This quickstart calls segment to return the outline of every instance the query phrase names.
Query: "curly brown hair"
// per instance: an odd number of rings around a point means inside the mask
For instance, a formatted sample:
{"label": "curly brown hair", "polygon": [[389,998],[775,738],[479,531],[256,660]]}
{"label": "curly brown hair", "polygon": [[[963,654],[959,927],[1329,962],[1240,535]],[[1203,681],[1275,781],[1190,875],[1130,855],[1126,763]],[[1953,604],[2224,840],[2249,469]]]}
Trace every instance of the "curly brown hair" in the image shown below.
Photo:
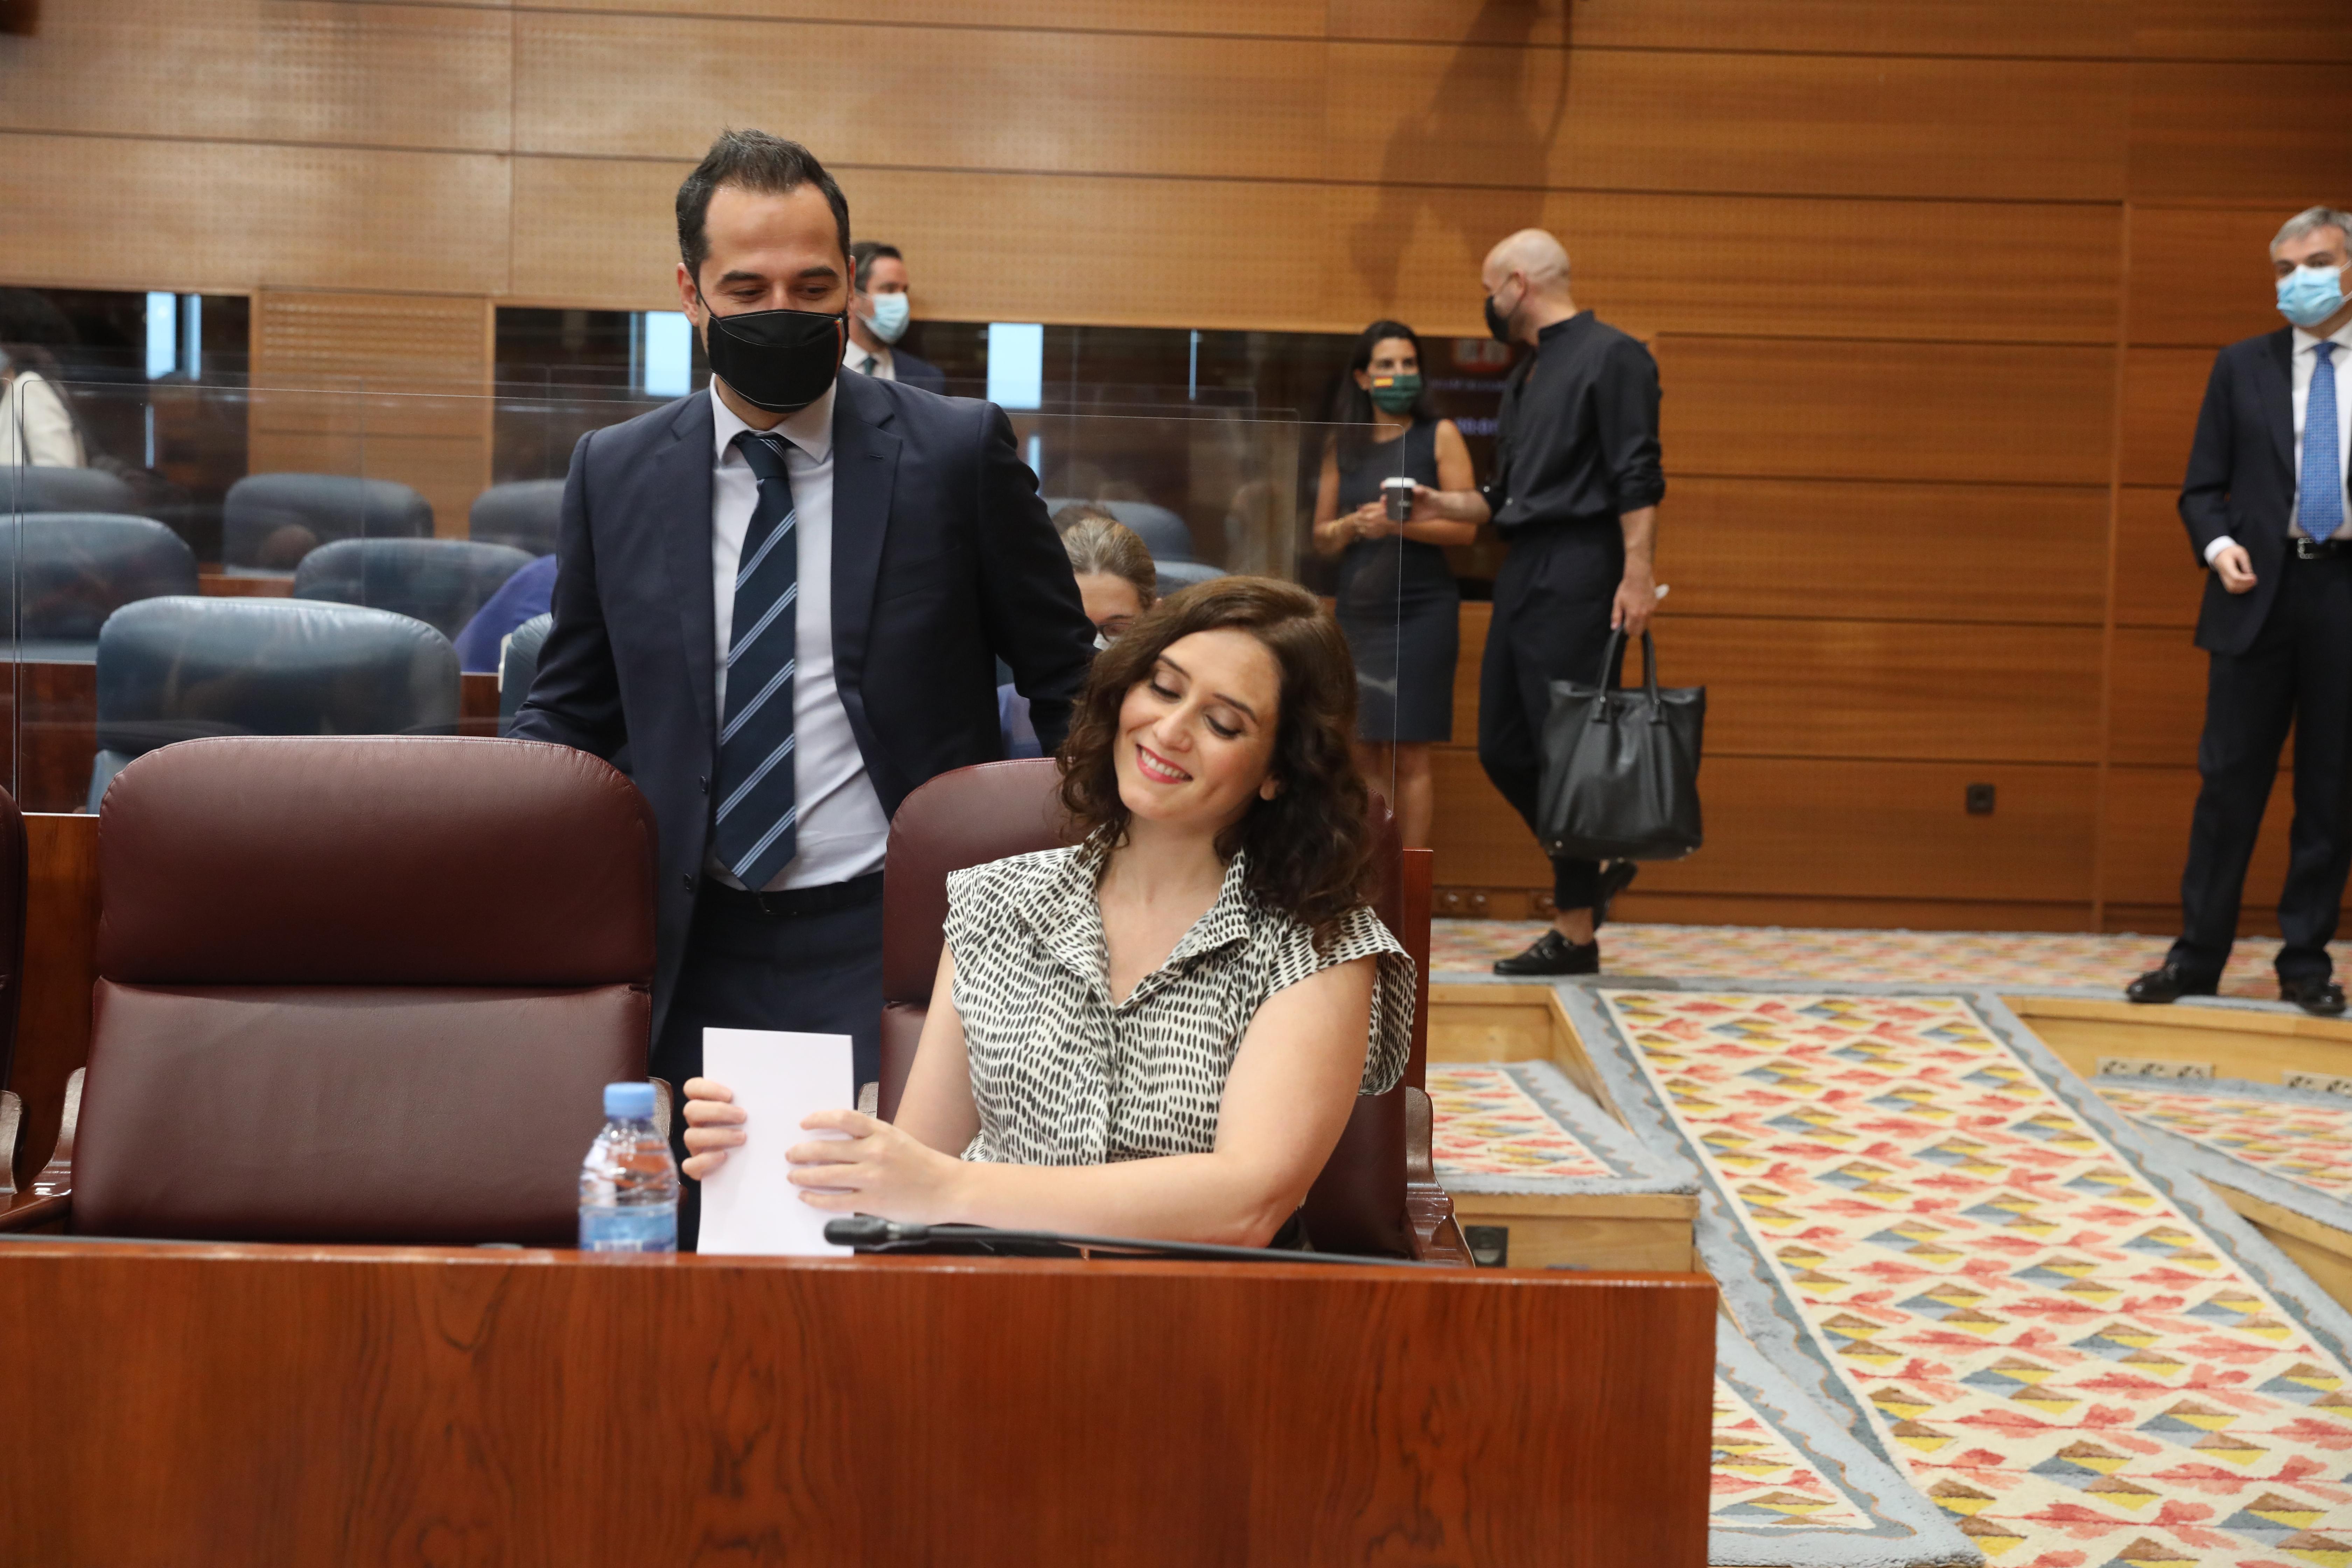
{"label": "curly brown hair", "polygon": [[1224,627],[1248,632],[1272,653],[1281,675],[1271,774],[1282,786],[1271,800],[1261,798],[1216,841],[1219,855],[1246,854],[1245,888],[1261,907],[1299,919],[1323,942],[1349,910],[1370,900],[1376,880],[1367,787],[1356,765],[1351,741],[1356,729],[1357,676],[1341,631],[1316,596],[1296,585],[1265,577],[1228,576],[1192,585],[1160,601],[1096,658],[1060,756],[1062,802],[1087,844],[1107,850],[1123,841],[1131,816],[1119,793],[1116,759],[1120,709],[1129,690],[1150,676],[1163,650],[1187,636]]}

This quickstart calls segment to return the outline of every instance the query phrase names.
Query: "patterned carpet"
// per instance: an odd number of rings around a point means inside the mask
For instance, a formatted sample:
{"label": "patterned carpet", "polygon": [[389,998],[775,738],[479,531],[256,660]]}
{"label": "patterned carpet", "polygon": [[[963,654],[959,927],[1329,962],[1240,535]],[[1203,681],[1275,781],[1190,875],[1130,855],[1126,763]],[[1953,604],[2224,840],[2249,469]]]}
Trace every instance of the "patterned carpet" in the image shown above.
{"label": "patterned carpet", "polygon": [[1536,1194],[1696,1192],[1696,1182],[1639,1142],[1549,1061],[1523,1061],[1485,1064],[1430,1064],[1425,1085],[1433,1101],[1434,1163],[1441,1184],[1454,1193]]}
{"label": "patterned carpet", "polygon": [[1898,1465],[1990,1559],[2028,1568],[2340,1568],[2352,1563],[2352,1397],[2343,1348],[2352,1324],[2194,1181],[2180,1179],[1990,999],[1578,990],[1570,1007],[1619,1103],[1698,1163],[1707,1184],[1701,1244],[1749,1335],[1783,1369],[1809,1368],[1805,1389],[1851,1409],[1858,1436]]}
{"label": "patterned carpet", "polygon": [[2339,1230],[2352,1231],[2352,1097],[2235,1079],[2182,1080],[2156,1084],[2141,1079],[2097,1078],[2090,1084],[2101,1096],[2163,1141],[2178,1140],[2185,1160],[2199,1174]]}
{"label": "patterned carpet", "polygon": [[[2008,986],[2117,993],[2131,978],[2160,963],[2170,939],[2147,936],[2017,932],[1949,932],[1619,923],[1605,928],[1601,939],[1605,973],[1738,983],[1851,984],[1894,984],[1967,989]],[[1486,972],[1494,961],[1523,951],[1545,928],[1537,922],[1441,918],[1433,921],[1433,971]],[[2275,1000],[2274,940],[2251,937],[2239,943],[2221,984],[2223,994]],[[2338,949],[2338,963],[2352,961],[2352,952]]]}

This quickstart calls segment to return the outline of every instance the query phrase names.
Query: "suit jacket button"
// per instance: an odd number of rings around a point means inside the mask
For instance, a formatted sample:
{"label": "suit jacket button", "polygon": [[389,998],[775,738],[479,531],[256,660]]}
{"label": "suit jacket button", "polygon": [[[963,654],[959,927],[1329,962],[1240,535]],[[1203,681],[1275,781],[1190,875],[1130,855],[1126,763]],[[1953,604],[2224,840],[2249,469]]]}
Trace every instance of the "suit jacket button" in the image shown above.
{"label": "suit jacket button", "polygon": [[694,877],[690,874],[683,874],[682,879],[682,883],[685,889],[690,892],[694,886]]}
{"label": "suit jacket button", "polygon": [[709,790],[709,780],[708,775],[699,775],[698,779],[698,786],[703,793],[707,794]]}

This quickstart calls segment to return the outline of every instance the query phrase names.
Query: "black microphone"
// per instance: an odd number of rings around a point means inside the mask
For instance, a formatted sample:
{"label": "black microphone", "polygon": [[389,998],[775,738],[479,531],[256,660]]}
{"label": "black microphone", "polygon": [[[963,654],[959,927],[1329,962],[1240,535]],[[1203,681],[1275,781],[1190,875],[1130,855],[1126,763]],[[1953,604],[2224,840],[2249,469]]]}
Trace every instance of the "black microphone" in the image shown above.
{"label": "black microphone", "polygon": [[823,1235],[827,1242],[873,1253],[969,1253],[1064,1257],[1098,1251],[1131,1258],[1211,1261],[1270,1262],[1416,1268],[1443,1267],[1416,1260],[1338,1254],[957,1225],[927,1226],[890,1221],[877,1216],[859,1215],[826,1221]]}

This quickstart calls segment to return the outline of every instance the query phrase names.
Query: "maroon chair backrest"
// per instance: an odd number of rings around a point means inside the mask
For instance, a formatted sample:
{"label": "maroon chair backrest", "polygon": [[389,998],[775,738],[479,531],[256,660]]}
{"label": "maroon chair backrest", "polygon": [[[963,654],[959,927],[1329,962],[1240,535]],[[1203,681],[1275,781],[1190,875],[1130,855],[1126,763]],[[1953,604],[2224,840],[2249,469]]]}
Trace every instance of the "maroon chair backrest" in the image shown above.
{"label": "maroon chair backrest", "polygon": [[601,1086],[646,1075],[653,965],[655,820],[637,789],[602,761],[559,745],[482,739],[239,737],[184,742],[142,755],[112,781],[100,813],[100,981],[75,1159],[73,1227],[90,1234],[416,1243],[560,1242],[574,1233],[578,1165],[601,1123]]}
{"label": "maroon chair backrest", "polygon": [[[1058,802],[1059,766],[1050,758],[985,763],[939,775],[907,796],[893,819],[885,866],[884,1007],[878,1111],[893,1119],[913,1062],[944,942],[945,879],[951,871],[1066,843],[1066,825]],[[1339,1144],[1304,1206],[1309,1233],[1321,1249],[1402,1256],[1408,1250],[1403,1086],[1381,1095],[1360,1097]],[[1383,869],[1382,890],[1374,909],[1412,951],[1412,940],[1403,934],[1399,844],[1392,818],[1376,805],[1380,826],[1376,856]]]}

